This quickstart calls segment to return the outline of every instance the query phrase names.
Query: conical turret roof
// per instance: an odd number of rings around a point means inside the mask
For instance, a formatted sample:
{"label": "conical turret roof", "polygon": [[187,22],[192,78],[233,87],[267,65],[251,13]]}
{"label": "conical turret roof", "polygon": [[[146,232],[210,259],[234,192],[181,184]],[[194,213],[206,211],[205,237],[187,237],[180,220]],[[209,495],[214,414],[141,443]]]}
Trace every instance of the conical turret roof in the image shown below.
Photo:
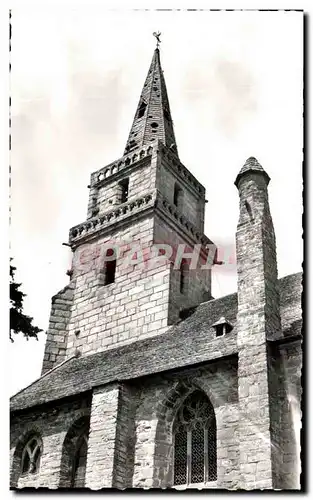
{"label": "conical turret roof", "polygon": [[266,172],[255,157],[249,157],[246,161],[241,169],[238,174],[235,181],[235,185],[238,187],[239,182],[243,175],[244,175],[249,172],[256,172],[264,174],[267,180],[267,184],[268,182],[269,184],[270,178]]}

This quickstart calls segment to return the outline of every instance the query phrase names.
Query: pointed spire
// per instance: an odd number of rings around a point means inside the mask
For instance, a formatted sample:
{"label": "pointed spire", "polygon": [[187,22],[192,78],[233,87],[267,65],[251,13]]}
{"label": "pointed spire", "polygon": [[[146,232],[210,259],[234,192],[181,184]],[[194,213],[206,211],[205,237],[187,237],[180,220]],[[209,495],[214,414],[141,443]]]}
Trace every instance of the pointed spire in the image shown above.
{"label": "pointed spire", "polygon": [[243,175],[249,172],[255,172],[262,173],[265,177],[267,181],[267,185],[269,183],[270,179],[270,178],[266,172],[255,157],[249,157],[241,169],[236,178],[235,183],[236,187],[238,187],[239,182]]}
{"label": "pointed spire", "polygon": [[150,68],[145,81],[126,146],[124,154],[134,151],[143,146],[152,144],[155,140],[159,139],[167,146],[178,156],[176,143],[165,82],[160,61],[160,54],[158,45],[154,52]]}

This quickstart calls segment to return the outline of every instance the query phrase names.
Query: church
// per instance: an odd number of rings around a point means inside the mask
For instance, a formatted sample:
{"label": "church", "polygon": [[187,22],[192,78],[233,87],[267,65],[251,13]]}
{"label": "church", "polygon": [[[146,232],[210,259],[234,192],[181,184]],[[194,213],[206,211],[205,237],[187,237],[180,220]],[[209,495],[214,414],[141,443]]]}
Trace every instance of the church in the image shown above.
{"label": "church", "polygon": [[302,288],[302,273],[278,278],[275,236],[268,196],[269,176],[254,156],[246,159],[234,182],[239,196],[239,216],[236,234],[237,292],[214,300],[211,294],[211,270],[218,263],[215,244],[204,234],[205,188],[180,161],[158,45],[153,55],[123,155],[115,161],[91,174],[86,220],[69,229],[69,243],[72,253],[72,268],[68,271],[69,283],[53,297],[41,374],[39,378],[11,398],[10,484],[12,489],[33,487],[102,489],[165,488],[248,489],[300,489],[300,465]]}

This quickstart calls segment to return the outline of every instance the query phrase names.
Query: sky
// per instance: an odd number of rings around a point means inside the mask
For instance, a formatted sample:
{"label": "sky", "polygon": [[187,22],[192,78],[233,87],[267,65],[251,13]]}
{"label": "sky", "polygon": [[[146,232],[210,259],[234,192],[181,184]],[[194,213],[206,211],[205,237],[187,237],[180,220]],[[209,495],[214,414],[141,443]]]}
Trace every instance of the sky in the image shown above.
{"label": "sky", "polygon": [[[11,205],[10,253],[17,268],[16,279],[26,294],[24,310],[42,330],[47,331],[52,296],[69,282],[66,270],[70,268],[71,250],[61,244],[68,241],[68,229],[86,219],[90,173],[122,156],[139,98],[155,47],[152,31],[161,31],[161,61],[165,77],[180,160],[205,187],[207,200],[205,234],[217,244],[228,247],[234,246],[239,204],[238,193],[233,181],[247,157],[255,156],[270,176],[269,199],[276,235],[279,277],[301,271],[302,257],[302,170],[303,18],[301,12],[219,11],[186,12],[127,11],[117,12],[101,9],[26,8],[12,12],[12,40],[10,93],[12,98]],[[17,335],[10,347],[10,392],[14,393],[40,376],[45,338],[44,331],[38,341]],[[236,270],[233,265],[214,268],[212,292],[216,298],[236,291]]]}

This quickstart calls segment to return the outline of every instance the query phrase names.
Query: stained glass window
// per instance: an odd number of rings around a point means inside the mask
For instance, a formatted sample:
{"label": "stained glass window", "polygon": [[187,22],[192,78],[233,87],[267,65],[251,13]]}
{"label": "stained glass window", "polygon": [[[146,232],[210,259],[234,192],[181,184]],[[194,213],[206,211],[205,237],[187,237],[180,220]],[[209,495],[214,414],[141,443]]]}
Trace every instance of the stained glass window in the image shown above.
{"label": "stained glass window", "polygon": [[216,456],[216,421],[213,407],[209,400],[202,391],[197,390],[188,396],[178,411],[174,424],[173,430],[174,434],[174,485],[184,485],[201,483],[215,481],[217,477]]}

